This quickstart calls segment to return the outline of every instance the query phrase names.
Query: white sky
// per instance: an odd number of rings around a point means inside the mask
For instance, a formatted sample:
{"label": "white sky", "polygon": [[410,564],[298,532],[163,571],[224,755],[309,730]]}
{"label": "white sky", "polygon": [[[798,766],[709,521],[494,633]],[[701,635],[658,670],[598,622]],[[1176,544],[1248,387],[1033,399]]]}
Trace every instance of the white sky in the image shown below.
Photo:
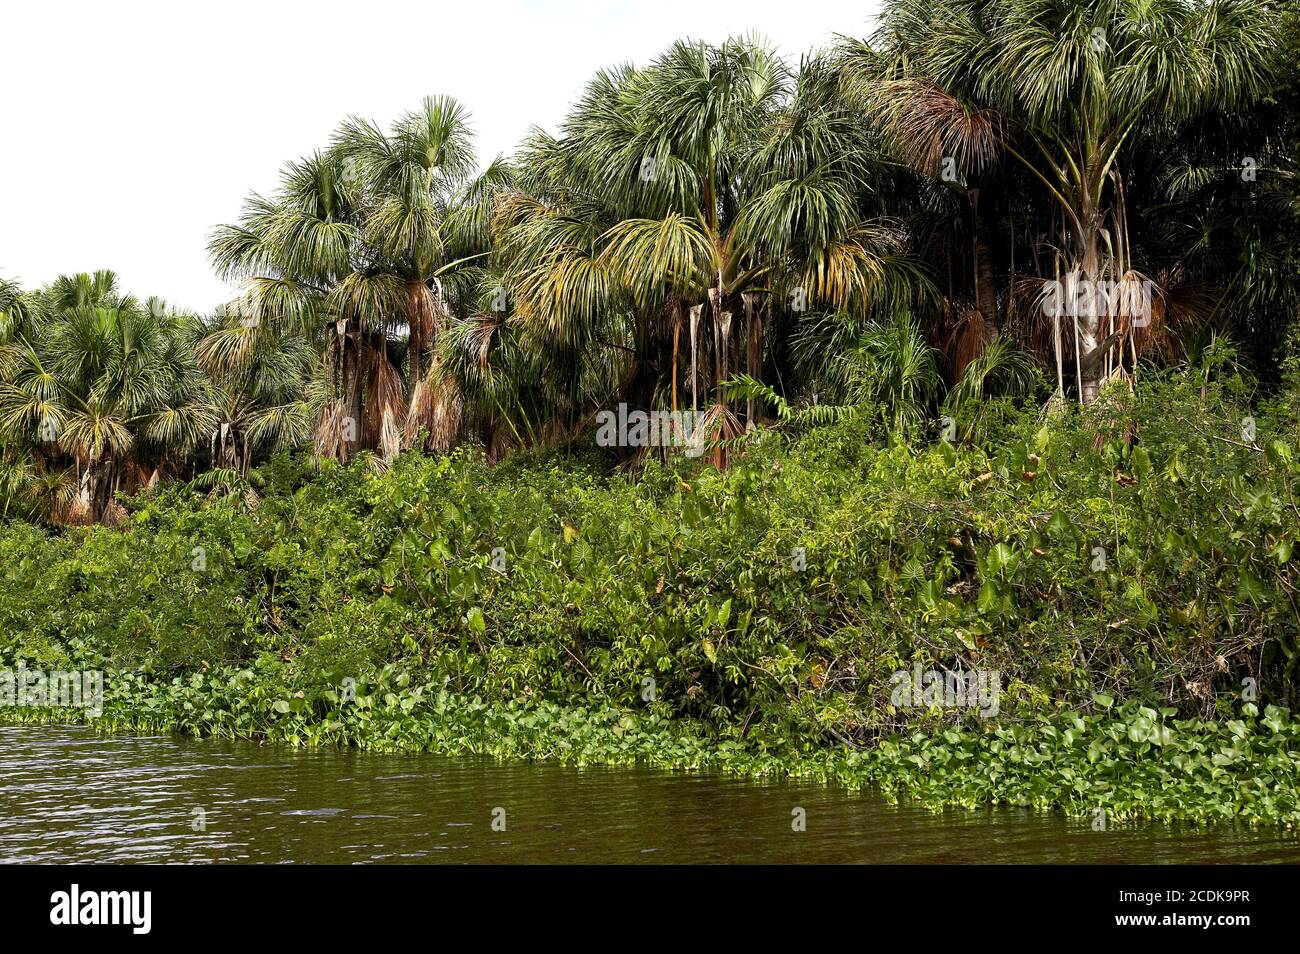
{"label": "white sky", "polygon": [[223,0],[219,3],[17,1],[4,9],[0,83],[0,275],[33,289],[62,273],[113,268],[128,291],[207,312],[234,291],[211,274],[204,246],[213,225],[234,221],[247,192],[273,190],[282,163],[326,144],[333,129],[349,113],[370,117],[384,126],[429,93],[452,94],[472,111],[481,161],[512,150],[533,124],[553,130],[596,69],[625,62],[643,64],[678,37],[718,40],[754,29],[765,35],[790,60],[840,34],[866,36],[878,0],[644,0],[640,2],[565,0],[436,3],[389,0]]}

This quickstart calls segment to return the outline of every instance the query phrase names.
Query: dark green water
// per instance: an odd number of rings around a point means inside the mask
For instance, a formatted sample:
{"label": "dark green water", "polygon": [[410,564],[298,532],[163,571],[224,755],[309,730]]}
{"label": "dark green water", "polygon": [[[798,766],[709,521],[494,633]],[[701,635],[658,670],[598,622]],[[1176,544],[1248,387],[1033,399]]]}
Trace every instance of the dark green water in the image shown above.
{"label": "dark green water", "polygon": [[[1094,832],[1087,821],[1007,809],[937,814],[811,783],[744,781],[728,777],[635,769],[570,768],[552,765],[331,751],[305,752],[241,743],[157,737],[98,736],[84,727],[0,726],[0,862],[240,862],[389,863],[584,862],[591,863],[734,862],[990,863],[1013,862],[1300,862],[1300,839],[1283,832],[1137,826]],[[792,812],[797,806],[806,812],[806,831],[791,831]],[[504,809],[505,831],[493,830],[493,809]]]}

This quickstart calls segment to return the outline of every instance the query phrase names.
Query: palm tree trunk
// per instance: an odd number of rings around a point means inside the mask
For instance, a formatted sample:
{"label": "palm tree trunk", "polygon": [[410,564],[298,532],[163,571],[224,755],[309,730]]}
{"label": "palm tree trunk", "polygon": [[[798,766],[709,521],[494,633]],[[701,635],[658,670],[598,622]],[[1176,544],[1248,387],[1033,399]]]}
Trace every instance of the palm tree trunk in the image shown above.
{"label": "palm tree trunk", "polygon": [[407,316],[409,332],[408,342],[409,346],[408,393],[414,389],[415,385],[422,377],[422,364],[429,328],[428,292],[423,282],[414,280],[407,283],[408,300],[407,307]]}
{"label": "palm tree trunk", "polygon": [[[1057,374],[1058,393],[1063,401],[1065,396],[1063,370],[1063,344],[1061,332],[1061,318],[1059,305],[1052,314],[1055,358]],[[1061,275],[1061,266],[1060,255],[1056,254],[1054,260],[1056,289],[1060,289]]]}
{"label": "palm tree trunk", "polygon": [[674,302],[673,331],[671,383],[671,409],[674,414],[674,420],[677,420],[676,415],[678,411],[678,363],[679,347],[682,318],[682,306],[681,301]]}
{"label": "palm tree trunk", "polygon": [[979,209],[979,189],[972,189],[970,193],[972,207],[973,229],[972,254],[974,261],[974,282],[977,307],[985,321],[994,329],[995,334],[1000,326],[994,274],[992,245],[988,226]]}
{"label": "palm tree trunk", "polygon": [[691,373],[691,388],[692,410],[698,410],[698,349],[697,332],[703,308],[702,304],[692,305],[690,312]]}
{"label": "palm tree trunk", "polygon": [[[761,380],[762,366],[762,325],[761,314],[755,306],[755,293],[747,292],[742,295],[745,310],[746,332],[746,373],[756,380]],[[746,402],[746,428],[755,426],[755,403],[752,397]]]}
{"label": "palm tree trunk", "polygon": [[732,321],[732,312],[723,310],[723,295],[721,285],[721,274],[719,274],[719,286],[709,290],[712,307],[715,351],[714,360],[714,389],[716,409],[718,416],[718,440],[715,450],[715,466],[721,470],[726,466],[726,455],[723,442],[728,436],[726,425],[729,409],[721,383],[726,379],[728,371],[728,354]]}
{"label": "palm tree trunk", "polygon": [[343,430],[339,445],[340,461],[345,462],[351,458],[357,447],[362,433],[362,418],[363,402],[361,376],[361,338],[359,329],[353,328],[349,332],[344,348],[344,370],[345,394],[344,405],[346,413],[340,423]]}
{"label": "palm tree trunk", "polygon": [[90,461],[87,467],[90,513],[91,519],[96,523],[104,523],[111,503],[114,487],[112,460],[99,459]]}
{"label": "palm tree trunk", "polygon": [[1085,300],[1089,303],[1078,320],[1080,352],[1080,399],[1083,404],[1089,404],[1097,398],[1104,371],[1104,350],[1101,345],[1102,329],[1102,315],[1096,305],[1095,291],[1102,276],[1100,245],[1100,236],[1093,216],[1089,215],[1084,219],[1089,223],[1081,240],[1082,251],[1081,278],[1091,283]]}

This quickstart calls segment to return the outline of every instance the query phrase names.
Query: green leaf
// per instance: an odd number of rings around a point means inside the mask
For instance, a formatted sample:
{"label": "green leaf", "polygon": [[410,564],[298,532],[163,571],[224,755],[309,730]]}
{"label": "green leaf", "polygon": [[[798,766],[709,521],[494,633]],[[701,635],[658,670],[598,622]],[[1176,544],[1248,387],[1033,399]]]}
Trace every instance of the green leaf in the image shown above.
{"label": "green leaf", "polygon": [[466,620],[470,628],[474,633],[483,634],[486,630],[486,623],[484,615],[478,606],[470,608],[466,615]]}
{"label": "green leaf", "polygon": [[998,589],[995,581],[990,579],[983,582],[979,591],[977,599],[977,607],[981,613],[989,612],[996,608],[998,603]]}
{"label": "green leaf", "polygon": [[732,601],[729,597],[718,609],[715,616],[716,624],[720,627],[725,629],[729,622],[731,614],[732,605]]}

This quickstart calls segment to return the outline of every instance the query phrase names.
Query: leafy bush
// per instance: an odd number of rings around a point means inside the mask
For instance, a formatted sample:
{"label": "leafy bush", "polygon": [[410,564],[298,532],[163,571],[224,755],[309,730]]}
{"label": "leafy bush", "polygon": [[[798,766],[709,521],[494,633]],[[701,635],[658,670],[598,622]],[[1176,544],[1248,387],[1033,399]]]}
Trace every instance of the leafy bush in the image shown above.
{"label": "leafy bush", "polygon": [[1233,712],[1248,678],[1264,703],[1294,707],[1298,623],[1296,597],[1298,387],[1254,414],[1255,439],[1243,439],[1243,419],[1252,414],[1244,383],[1213,363],[1109,394],[1086,409],[998,411],[985,417],[979,444],[914,446],[884,440],[865,416],[793,435],[761,430],[742,441],[725,473],[693,461],[648,465],[634,477],[608,472],[602,460],[549,452],[490,467],[468,451],[437,459],[405,454],[388,471],[281,460],[266,470],[263,499],[201,498],[182,487],[132,499],[125,527],[47,531],[16,521],[0,528],[0,649],[38,661],[95,663],[156,677],[273,658],[321,686],[395,662],[456,693],[500,703],[522,700],[646,710],[664,719],[695,719],[713,735],[759,747],[815,749],[832,739],[861,741],[898,730],[976,718],[969,710],[898,710],[890,703],[890,674],[913,667],[998,670],[1002,685],[1001,723],[1090,708],[1095,694],[1204,717]]}

